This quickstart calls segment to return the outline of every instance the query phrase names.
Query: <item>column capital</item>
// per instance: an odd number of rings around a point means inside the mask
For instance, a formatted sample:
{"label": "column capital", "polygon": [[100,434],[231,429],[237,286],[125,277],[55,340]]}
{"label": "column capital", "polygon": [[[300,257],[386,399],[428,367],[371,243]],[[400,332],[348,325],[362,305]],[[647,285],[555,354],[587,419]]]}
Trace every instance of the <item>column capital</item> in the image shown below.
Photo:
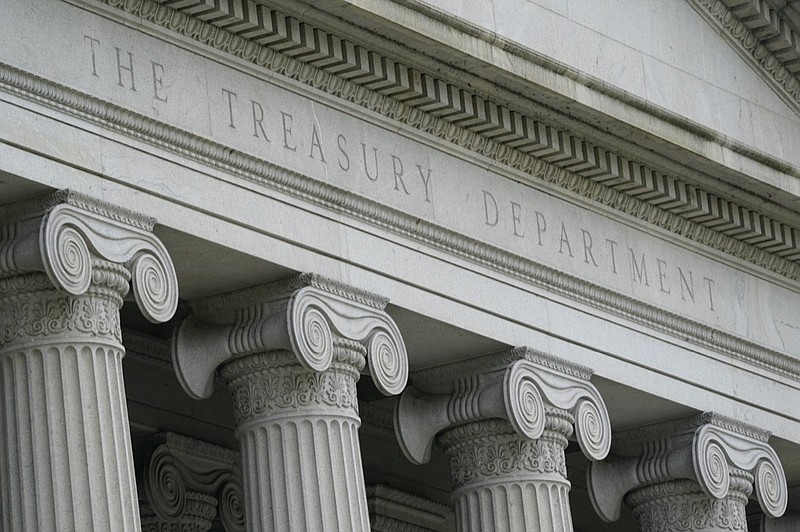
{"label": "column capital", "polygon": [[539,438],[545,430],[547,407],[569,412],[574,418],[576,437],[585,455],[591,460],[602,460],[608,453],[612,441],[609,417],[603,401],[595,387],[589,382],[592,372],[587,368],[526,347],[521,347],[415,373],[413,377],[414,386],[407,389],[397,403],[394,416],[397,435],[400,446],[407,458],[416,465],[429,461],[432,446],[436,435],[449,427],[467,422],[496,418],[507,419],[518,434],[529,439]]}
{"label": "column capital", "polygon": [[769,432],[711,412],[677,420],[628,430],[614,435],[614,452],[620,459],[589,464],[587,483],[591,499],[596,512],[606,521],[616,521],[619,517],[623,499],[630,490],[674,480],[687,479],[698,484],[703,493],[715,500],[721,500],[727,497],[732,487],[732,471],[739,478],[742,472],[752,475],[759,504],[767,516],[777,517],[783,514],[787,505],[786,479],[778,456],[768,444]]}
{"label": "column capital", "polygon": [[[151,232],[156,221],[133,212],[69,190],[63,190],[0,207],[0,281],[7,277],[34,272],[44,272],[56,289],[75,296],[86,294],[93,282],[108,283],[108,270],[98,265],[99,260],[122,266],[130,277],[136,301],[144,316],[152,322],[164,322],[171,318],[177,308],[178,298],[177,277],[171,260],[164,246]],[[123,296],[128,290],[127,281],[116,287]]]}
{"label": "column capital", "polygon": [[404,389],[408,376],[408,366],[406,348],[399,330],[393,320],[384,310],[388,300],[379,296],[315,274],[306,273],[292,278],[249,288],[198,301],[193,304],[193,314],[184,320],[173,339],[173,361],[178,378],[188,394],[197,399],[207,398],[213,393],[215,373],[218,367],[233,358],[255,353],[277,350],[291,351],[305,368],[320,372],[330,368],[334,354],[334,336],[360,344],[366,349],[371,374],[377,387],[386,395],[398,394]]}
{"label": "column capital", "polygon": [[[150,505],[146,512],[151,514],[152,530],[159,529],[157,523],[166,524],[198,521],[198,526],[192,530],[208,530],[216,513],[227,532],[245,531],[244,500],[241,476],[239,470],[238,453],[215,445],[172,433],[160,433],[137,440],[135,455],[139,466],[137,483],[145,501]],[[143,527],[149,526],[147,517],[143,516]]]}

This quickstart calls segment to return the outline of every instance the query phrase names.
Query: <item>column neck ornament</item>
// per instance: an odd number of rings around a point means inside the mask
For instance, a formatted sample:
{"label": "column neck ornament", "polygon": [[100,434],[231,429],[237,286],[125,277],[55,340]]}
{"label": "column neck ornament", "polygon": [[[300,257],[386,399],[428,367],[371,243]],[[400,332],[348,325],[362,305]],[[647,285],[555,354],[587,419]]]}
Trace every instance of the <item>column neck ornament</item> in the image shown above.
{"label": "column neck ornament", "polygon": [[[617,460],[591,463],[588,472],[588,487],[593,506],[602,519],[608,522],[618,520],[624,498],[636,508],[643,499],[663,497],[671,490],[681,489],[685,492],[705,496],[704,506],[709,512],[727,515],[736,522],[745,522],[744,505],[753,485],[759,503],[766,516],[777,517],[783,514],[787,505],[786,479],[778,456],[767,443],[769,433],[715,413],[705,413],[680,420],[629,430],[615,435],[615,452]],[[704,515],[697,519],[712,521],[713,515]],[[730,510],[730,504],[740,504],[739,510]],[[677,527],[663,530],[690,530]]]}
{"label": "column neck ornament", "polygon": [[[116,293],[119,300],[128,292],[129,280],[137,303],[144,317],[155,323],[167,321],[176,311],[178,300],[177,278],[171,261],[163,245],[151,232],[155,221],[132,212],[68,190],[64,190],[16,203],[0,209],[0,290],[7,292],[41,283],[28,274],[42,271],[55,289],[73,296],[80,296],[94,292]],[[4,340],[9,335],[4,330]]]}
{"label": "column neck ornament", "polygon": [[143,532],[168,530],[202,532],[209,531],[217,514],[225,532],[245,532],[244,501],[242,484],[237,455],[234,451],[172,433],[161,433],[138,440],[136,449],[137,477],[140,495]]}
{"label": "column neck ornament", "polygon": [[[548,422],[547,409],[561,410],[569,414],[570,423],[574,419],[576,437],[586,457],[591,460],[602,460],[608,454],[611,443],[611,429],[607,411],[598,391],[589,381],[591,370],[528,348],[517,348],[509,351],[487,355],[470,361],[450,364],[414,374],[414,387],[409,387],[397,403],[394,416],[397,438],[406,457],[415,465],[429,461],[435,436],[446,429],[469,422],[493,419],[505,419],[517,434],[527,439],[538,439],[544,434]],[[551,423],[561,424],[566,417],[558,418],[551,416]]]}
{"label": "column neck ornament", "polygon": [[194,314],[183,322],[173,340],[173,360],[179,380],[189,395],[198,399],[207,398],[213,393],[216,371],[219,366],[248,355],[272,351],[290,351],[301,365],[316,372],[326,371],[334,362],[335,344],[338,340],[353,342],[366,351],[370,372],[377,387],[386,395],[398,394],[405,386],[408,376],[407,354],[399,329],[384,310],[388,300],[372,294],[314,274],[303,274],[293,278],[207,299],[193,305]]}

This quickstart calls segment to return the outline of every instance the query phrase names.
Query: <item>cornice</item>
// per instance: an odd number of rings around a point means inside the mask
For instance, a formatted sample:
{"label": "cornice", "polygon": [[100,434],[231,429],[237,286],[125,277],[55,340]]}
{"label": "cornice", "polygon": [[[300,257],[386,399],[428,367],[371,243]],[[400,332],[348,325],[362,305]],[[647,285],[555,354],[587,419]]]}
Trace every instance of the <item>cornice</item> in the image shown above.
{"label": "cornice", "polygon": [[800,115],[800,81],[797,64],[800,59],[800,36],[786,19],[765,0],[751,0],[747,2],[735,2],[731,0],[687,0],[714,28],[716,28],[745,60],[760,72],[762,77],[794,112]]}
{"label": "cornice", "polygon": [[[743,361],[792,377],[800,376],[800,361],[779,351],[762,346],[594,284],[475,239],[470,238],[376,202],[288,170],[77,91],[0,63],[0,88],[21,96],[92,122],[262,186],[268,187],[418,241],[535,286],[541,287],[598,309],[604,310]],[[796,264],[685,220],[676,229],[687,226],[686,236],[737,256],[737,250],[741,251],[742,258],[793,280],[800,280],[800,265]],[[573,190],[581,184],[562,171],[545,171],[540,176],[547,182],[567,185]],[[637,200],[631,198],[631,213],[647,220],[652,210]],[[613,204],[620,195],[608,189],[605,197]],[[667,228],[675,216],[666,212]],[[628,204],[620,197],[621,207]]]}

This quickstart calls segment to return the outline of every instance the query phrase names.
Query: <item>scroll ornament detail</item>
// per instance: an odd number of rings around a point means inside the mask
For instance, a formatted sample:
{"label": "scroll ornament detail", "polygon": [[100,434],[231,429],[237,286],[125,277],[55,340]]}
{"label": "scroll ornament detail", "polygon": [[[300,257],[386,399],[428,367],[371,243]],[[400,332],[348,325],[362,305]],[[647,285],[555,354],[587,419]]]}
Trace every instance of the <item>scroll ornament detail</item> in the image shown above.
{"label": "scroll ornament detail", "polygon": [[[728,497],[734,481],[734,470],[740,478],[742,471],[753,482],[758,501],[765,514],[771,517],[780,517],[787,508],[788,494],[785,475],[777,454],[766,442],[766,436],[761,440],[746,433],[747,426],[735,431],[736,424],[710,413],[703,415],[710,419],[693,428],[684,429],[674,434],[654,436],[641,445],[647,450],[639,457],[630,457],[615,461],[590,464],[588,475],[589,493],[596,511],[606,522],[619,519],[621,503],[626,494],[632,490],[681,479],[694,482],[711,501],[719,501]],[[652,427],[654,433],[660,429]]]}
{"label": "scroll ornament detail", "polygon": [[777,454],[770,446],[763,442],[745,440],[739,435],[728,429],[711,425],[705,425],[696,431],[693,442],[693,458],[698,481],[705,492],[716,499],[723,498],[727,493],[730,484],[729,467],[735,467],[753,474],[754,478],[754,487],[758,501],[765,514],[771,517],[779,517],[785,512],[788,502],[788,490],[785,474]]}
{"label": "scroll ornament detail", "polygon": [[542,435],[547,420],[546,409],[556,409],[570,415],[570,426],[574,417],[578,442],[589,460],[601,460],[609,453],[611,440],[610,421],[602,399],[596,389],[588,380],[535,363],[524,357],[510,363],[503,359],[503,354],[497,354],[498,367],[482,369],[480,374],[456,378],[453,385],[454,391],[448,394],[427,393],[409,387],[395,406],[395,429],[401,448],[408,459],[417,465],[429,459],[434,437],[441,431],[463,423],[495,418],[506,419],[518,434],[529,439],[537,439]]}
{"label": "scroll ornament detail", "polygon": [[235,480],[230,480],[221,487],[218,494],[219,517],[224,529],[229,532],[245,532],[245,506],[243,489],[240,483]]}
{"label": "scroll ornament detail", "polygon": [[40,244],[44,269],[55,285],[73,295],[85,294],[92,279],[93,269],[91,259],[93,255],[113,263],[123,264],[131,271],[135,298],[140,309],[147,319],[156,323],[166,321],[171,318],[177,307],[178,299],[177,276],[166,250],[154,235],[136,227],[123,225],[94,213],[85,212],[65,203],[55,207],[47,214],[41,226]]}
{"label": "scroll ornament detail", "polygon": [[[520,405],[523,400],[532,405],[532,390],[536,388],[549,405],[564,410],[572,414],[575,418],[576,436],[585,456],[590,460],[601,460],[607,456],[611,443],[611,432],[610,421],[605,405],[596,389],[590,382],[578,379],[572,376],[539,366],[527,360],[518,360],[507,370],[506,378],[509,383],[517,382],[524,374],[529,382],[526,393],[516,395],[514,400]],[[519,425],[515,419],[510,419],[515,428]],[[520,434],[527,435],[522,430]]]}
{"label": "scroll ornament detail", "polygon": [[395,395],[401,392],[405,386],[408,376],[407,356],[400,332],[392,320],[383,312],[339,295],[325,292],[315,287],[308,286],[301,289],[290,298],[287,309],[292,347],[301,363],[307,367],[319,371],[327,369],[331,362],[333,345],[332,336],[334,330],[339,337],[362,343],[366,348],[371,374],[377,387],[386,395]]}
{"label": "scroll ornament detail", "polygon": [[[247,355],[278,350],[291,351],[301,365],[315,372],[326,372],[331,366],[336,342],[354,342],[366,351],[372,376],[378,389],[389,396],[403,391],[408,377],[407,353],[401,334],[393,320],[381,309],[358,300],[362,293],[353,289],[353,297],[348,297],[344,285],[336,283],[337,292],[326,291],[319,277],[306,274],[297,283],[310,279],[314,284],[300,287],[287,295],[284,288],[296,283],[283,281],[225,295],[220,309],[204,312],[211,316],[228,316],[226,325],[213,325],[205,323],[202,316],[191,316],[182,323],[173,339],[173,360],[178,377],[187,393],[196,398],[205,398],[213,394],[214,378],[218,367]],[[218,324],[220,318],[211,318]]]}
{"label": "scroll ornament detail", "polygon": [[[62,192],[66,202],[57,204],[36,218],[12,221],[4,233],[12,237],[0,242],[0,248],[4,249],[0,270],[13,274],[44,272],[56,288],[73,296],[83,296],[94,282],[107,280],[116,273],[110,270],[104,272],[98,271],[98,263],[112,264],[125,269],[120,274],[125,278],[132,277],[134,294],[139,308],[147,319],[157,323],[169,320],[176,310],[178,301],[177,277],[169,255],[161,242],[150,232],[140,227],[83,207],[71,200],[74,196],[86,199],[69,192]],[[128,291],[126,282],[113,287],[123,295]],[[110,212],[114,207],[105,206]]]}
{"label": "scroll ornament detail", "polygon": [[147,504],[142,506],[149,515],[145,520],[159,530],[208,530],[217,514],[226,532],[244,532],[245,524],[243,496],[239,470],[232,451],[185,437],[169,433],[162,433],[153,436],[158,446],[149,450],[143,462],[142,478],[140,482]]}

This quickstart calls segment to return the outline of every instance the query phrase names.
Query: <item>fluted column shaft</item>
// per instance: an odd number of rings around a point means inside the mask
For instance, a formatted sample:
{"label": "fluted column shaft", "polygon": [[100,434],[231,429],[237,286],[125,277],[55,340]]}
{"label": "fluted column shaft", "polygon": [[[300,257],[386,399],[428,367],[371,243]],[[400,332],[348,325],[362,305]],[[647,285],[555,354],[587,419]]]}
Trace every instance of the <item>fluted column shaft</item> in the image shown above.
{"label": "fluted column shaft", "polygon": [[70,191],[61,191],[0,207],[0,451],[0,488],[4,532],[97,531],[140,531],[140,527],[130,435],[121,364],[124,355],[118,312],[130,287],[143,315],[155,323],[170,319],[178,303],[175,270],[163,246],[152,234],[154,220]]}
{"label": "fluted column shaft", "polygon": [[358,435],[359,419],[357,410],[356,383],[365,362],[365,349],[359,343],[337,340],[333,360],[328,370],[318,372],[304,368],[292,352],[278,351],[255,354],[235,359],[221,367],[221,375],[233,396],[238,426],[235,434],[240,443],[244,485],[247,529],[263,531],[369,531],[369,523]]}
{"label": "fluted column shaft", "polygon": [[450,469],[454,487],[452,497],[459,532],[486,532],[520,530],[545,530],[549,532],[567,532],[573,530],[568,496],[570,484],[566,477],[565,450],[568,436],[572,433],[572,416],[565,412],[548,408],[546,428],[540,438],[533,440],[520,436],[506,420],[494,419],[466,423],[447,430],[439,435],[438,443],[450,458]]}
{"label": "fluted column shaft", "polygon": [[0,410],[0,471],[3,500],[3,530],[9,531],[72,530],[139,530],[139,523],[130,437],[121,363],[124,351],[121,344],[118,313],[121,304],[120,287],[127,287],[128,277],[124,270],[107,263],[95,265],[95,281],[85,295],[70,296],[53,288],[46,276],[38,273],[20,275],[0,280],[0,307],[3,341],[0,351],[0,378],[3,406]]}

